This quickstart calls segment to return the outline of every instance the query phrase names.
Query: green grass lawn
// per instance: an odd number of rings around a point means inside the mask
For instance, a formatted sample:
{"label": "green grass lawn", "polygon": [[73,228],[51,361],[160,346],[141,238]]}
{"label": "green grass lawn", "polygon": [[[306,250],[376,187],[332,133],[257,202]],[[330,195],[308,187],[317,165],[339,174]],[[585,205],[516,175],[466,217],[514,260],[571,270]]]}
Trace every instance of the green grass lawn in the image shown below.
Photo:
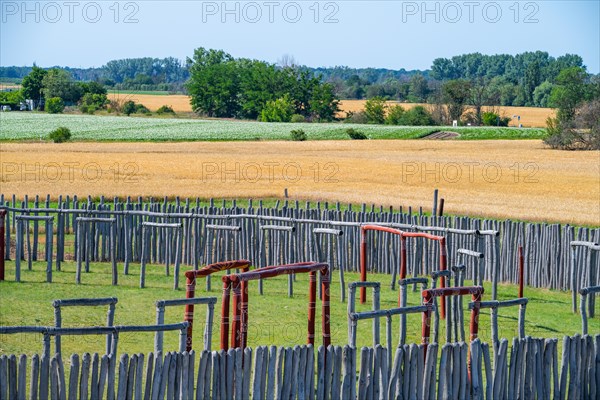
{"label": "green grass lawn", "polygon": [[545,137],[545,130],[540,128],[459,127],[455,128],[443,127],[418,127],[332,123],[267,123],[252,121],[226,120],[211,120],[176,118],[77,115],[73,114],[51,114],[27,112],[1,112],[0,117],[0,141],[25,141],[45,139],[49,132],[60,126],[65,126],[71,130],[73,141],[183,141],[290,140],[290,131],[296,129],[305,130],[308,140],[349,140],[346,129],[353,128],[365,133],[369,139],[417,139],[440,130],[451,130],[460,133],[460,139],[466,140],[511,139],[539,139]]}
{"label": "green grass lawn", "polygon": [[[22,262],[22,283],[14,282],[14,261],[7,263],[6,281],[0,283],[0,326],[28,325],[53,326],[53,314],[52,299],[116,296],[119,300],[116,310],[115,323],[119,325],[142,325],[155,323],[155,300],[184,298],[185,281],[181,277],[179,291],[172,290],[173,278],[165,276],[164,266],[148,265],[145,289],[139,289],[139,264],[131,264],[130,275],[122,276],[123,265],[119,263],[119,287],[111,286],[110,263],[92,264],[90,273],[83,273],[81,285],[75,285],[75,262],[63,263],[62,271],[53,273],[53,284],[45,283],[45,262],[34,262],[32,271],[27,270],[27,264]],[[294,298],[287,297],[287,276],[264,281],[265,295],[259,296],[256,282],[250,282],[250,317],[248,345],[292,345],[306,343],[307,276],[299,275],[294,286]],[[530,300],[527,310],[526,334],[536,337],[558,337],[575,334],[581,330],[580,316],[570,313],[570,293],[526,288],[526,295]],[[331,303],[331,321],[332,343],[340,345],[347,344],[347,303],[341,303],[338,270],[333,275]],[[89,307],[85,308],[64,308],[63,313],[63,327],[104,325],[107,307]],[[0,354],[41,353],[41,335],[18,335],[0,335]],[[104,336],[63,337],[63,354],[104,351]],[[153,334],[128,334],[120,336],[118,352],[150,352],[153,348]],[[207,293],[203,282],[199,284],[196,296],[215,296],[219,300],[216,306],[212,348],[217,349],[219,345],[220,297],[220,273],[212,278],[212,291]],[[517,323],[518,309],[501,309],[499,318],[500,336],[510,339],[517,335]],[[386,275],[369,275],[369,279],[382,282],[381,308],[396,308],[398,292],[390,289],[390,277]],[[408,342],[421,343],[421,315],[410,315],[408,319]],[[196,310],[194,342],[196,350],[201,347],[206,307],[200,306]],[[361,321],[359,325],[358,346],[369,346],[372,342],[371,321]],[[485,341],[490,341],[489,310],[484,310],[480,320],[480,338]],[[516,298],[517,289],[514,285],[499,285],[499,300]],[[166,310],[166,323],[180,322],[183,318],[183,306]],[[178,333],[165,333],[165,350],[176,350],[178,345]],[[600,318],[590,320],[589,333],[600,333]],[[320,343],[320,304],[317,310],[316,344]],[[418,293],[409,292],[409,305],[419,304]],[[359,280],[358,274],[345,273],[346,283]],[[393,319],[394,344],[397,344],[398,318]],[[444,341],[445,325],[442,320],[439,340]],[[381,320],[382,341],[385,341],[385,319]],[[486,283],[484,299],[489,299],[490,285]],[[371,303],[358,307],[359,311],[369,309]],[[465,313],[465,327],[468,336],[468,313]],[[182,272],[190,268],[183,265]]]}

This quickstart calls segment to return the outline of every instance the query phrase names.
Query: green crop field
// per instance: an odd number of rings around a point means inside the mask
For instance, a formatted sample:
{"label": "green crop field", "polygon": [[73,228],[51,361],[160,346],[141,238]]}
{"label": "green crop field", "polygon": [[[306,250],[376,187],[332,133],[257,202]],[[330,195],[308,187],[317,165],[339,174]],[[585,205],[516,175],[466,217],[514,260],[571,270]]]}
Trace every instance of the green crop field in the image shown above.
{"label": "green crop field", "polygon": [[371,139],[417,139],[439,130],[451,130],[460,133],[460,139],[469,140],[492,139],[539,139],[544,137],[545,129],[478,127],[459,127],[455,128],[433,127],[416,127],[348,124],[336,123],[266,123],[251,121],[189,119],[179,118],[158,118],[114,116],[96,116],[65,114],[53,115],[40,113],[2,112],[0,116],[0,141],[27,141],[45,139],[49,132],[62,125],[70,129],[73,141],[222,141],[245,140],[290,140],[290,130],[301,129],[306,132],[308,140],[332,140],[349,139],[345,129],[352,128],[363,132]]}
{"label": "green crop field", "polygon": [[[7,280],[0,283],[0,326],[28,325],[53,325],[52,299],[116,296],[119,300],[116,310],[115,325],[155,324],[155,300],[181,298],[185,296],[183,289],[172,291],[173,278],[165,276],[164,266],[152,265],[147,266],[146,289],[139,289],[139,264],[130,263],[130,275],[122,275],[122,264],[119,265],[119,286],[111,286],[110,263],[91,264],[90,273],[83,273],[81,285],[75,285],[75,262],[64,262],[60,272],[54,270],[53,283],[45,283],[45,262],[34,262],[30,272],[26,263],[22,264],[22,283],[14,283],[14,260],[7,263]],[[249,300],[249,346],[264,345],[294,345],[306,342],[307,290],[307,276],[298,275],[293,298],[287,297],[287,276],[264,281],[264,296],[259,296],[256,282],[250,282]],[[570,293],[526,288],[525,293],[530,301],[527,307],[526,334],[535,337],[561,337],[581,331],[580,316],[570,313]],[[347,344],[347,304],[340,301],[339,271],[334,271],[331,293],[331,321],[332,343]],[[0,354],[37,353],[41,352],[41,335],[0,335]],[[63,313],[63,326],[96,326],[105,324],[106,307],[89,307],[84,310],[67,307]],[[100,336],[62,338],[64,354],[103,351],[104,338]],[[123,335],[119,340],[120,352],[150,352],[153,347],[153,333]],[[213,349],[218,348],[221,290],[219,273],[212,277],[212,292],[205,292],[204,281],[199,281],[196,296],[213,296],[218,298],[213,329]],[[517,335],[517,308],[500,309],[499,319],[500,336],[511,339]],[[368,279],[382,282],[381,308],[397,307],[398,292],[390,289],[390,276],[372,274]],[[407,343],[421,343],[421,315],[408,316]],[[196,349],[201,346],[206,307],[198,306],[196,311],[194,340]],[[372,343],[371,322],[362,320],[359,324],[358,346],[367,346]],[[480,319],[480,338],[487,343],[490,339],[489,310],[483,310]],[[516,297],[517,289],[514,285],[499,285],[498,300],[505,300]],[[166,323],[174,323],[183,320],[183,307],[173,307],[166,310]],[[165,350],[177,349],[178,333],[165,333]],[[589,332],[600,332],[600,319],[590,319]],[[320,342],[320,305],[317,304],[316,344]],[[408,304],[413,305],[420,303],[419,294],[410,290]],[[359,280],[358,273],[345,273],[346,283]],[[398,318],[393,319],[394,344],[398,342]],[[440,327],[440,341],[444,340],[445,325],[442,320]],[[484,299],[489,299],[490,285],[486,283]],[[358,311],[370,309],[370,303],[358,306]],[[381,319],[382,338],[385,337],[385,319]],[[468,336],[468,314],[466,310],[465,327]],[[186,287],[183,278],[179,287]],[[464,304],[465,308],[468,301],[465,297]],[[182,272],[190,267],[183,266]]]}

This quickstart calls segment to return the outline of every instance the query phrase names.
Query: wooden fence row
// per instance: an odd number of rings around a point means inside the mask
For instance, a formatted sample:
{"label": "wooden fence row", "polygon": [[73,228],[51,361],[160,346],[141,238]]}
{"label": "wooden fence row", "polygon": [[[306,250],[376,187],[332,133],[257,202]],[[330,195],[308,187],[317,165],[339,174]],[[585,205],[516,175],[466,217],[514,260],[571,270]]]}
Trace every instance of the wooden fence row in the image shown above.
{"label": "wooden fence row", "polygon": [[[250,201],[248,207],[230,206],[202,206],[187,199],[173,202],[132,200],[107,202],[102,199],[98,202],[67,197],[59,199],[58,209],[51,209],[48,196],[42,204],[38,198],[32,202],[27,199],[20,202],[13,196],[12,201],[0,196],[0,207],[7,210],[5,241],[8,257],[15,252],[15,243],[11,241],[17,216],[54,216],[56,269],[60,271],[60,262],[69,258],[67,251],[70,243],[86,262],[108,260],[114,255],[126,274],[130,263],[139,263],[143,254],[146,262],[176,265],[177,261],[194,267],[223,259],[247,258],[258,265],[262,263],[288,263],[326,256],[334,268],[357,272],[359,268],[360,225],[365,223],[388,224],[407,231],[423,230],[447,236],[448,262],[451,266],[463,261],[457,256],[458,249],[474,250],[484,254],[484,279],[490,282],[496,275],[500,282],[518,283],[518,245],[524,246],[526,284],[530,286],[565,290],[600,285],[600,274],[589,277],[590,271],[597,270],[600,257],[590,258],[589,250],[583,247],[571,249],[570,242],[574,240],[599,242],[600,228],[575,227],[566,225],[490,220],[465,217],[434,217],[402,210],[360,207],[320,204],[315,205],[284,202],[268,208]],[[390,274],[397,272],[400,241],[391,235],[372,231],[368,244],[369,264],[376,272]],[[409,275],[428,275],[436,268],[439,249],[435,245],[422,240],[408,240]],[[41,239],[42,225],[38,220],[22,220],[26,228],[21,232],[20,245],[21,259],[47,259],[47,252]],[[314,234],[314,229],[333,228],[341,231],[342,237],[334,239]],[[76,220],[83,217],[115,218],[114,224],[92,222],[79,225]],[[474,277],[477,260],[465,259],[468,279]],[[293,232],[261,229],[265,225],[294,227]],[[159,225],[181,224],[181,235]],[[232,226],[240,229],[211,229],[215,226]],[[579,273],[573,278],[572,273],[575,267]],[[493,231],[499,232],[499,238],[492,235]]]}
{"label": "wooden fence row", "polygon": [[318,347],[316,353],[311,345],[288,347],[264,346],[226,351],[178,352],[123,355],[74,354],[65,363],[57,353],[54,357],[2,355],[0,359],[0,398],[7,399],[239,399],[541,399],[597,399],[600,394],[600,336],[576,336],[563,338],[562,356],[558,355],[558,339],[513,339],[511,348],[505,338],[500,341],[495,351],[477,339],[469,344],[463,342],[446,344],[439,349],[436,343],[430,344],[425,357],[423,345],[410,344],[398,347],[390,365],[385,347],[355,349],[349,346]]}

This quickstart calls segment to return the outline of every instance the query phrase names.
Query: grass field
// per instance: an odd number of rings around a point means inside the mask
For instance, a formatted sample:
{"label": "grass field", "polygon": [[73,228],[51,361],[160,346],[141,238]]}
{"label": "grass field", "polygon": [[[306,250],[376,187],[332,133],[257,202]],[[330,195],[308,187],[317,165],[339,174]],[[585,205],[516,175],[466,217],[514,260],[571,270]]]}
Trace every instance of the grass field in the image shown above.
{"label": "grass field", "polygon": [[[119,300],[116,310],[115,325],[153,324],[155,320],[155,300],[185,297],[184,290],[172,291],[172,277],[165,277],[164,266],[148,266],[147,289],[138,289],[139,265],[131,264],[130,276],[120,275],[119,287],[111,287],[110,264],[92,264],[90,273],[84,273],[81,285],[74,285],[75,263],[65,262],[61,272],[54,272],[53,283],[45,283],[45,263],[35,262],[32,271],[22,270],[22,283],[14,283],[14,262],[7,262],[7,281],[0,283],[0,325],[53,325],[53,313],[52,300],[83,297],[103,297],[116,296]],[[250,284],[250,307],[249,346],[264,345],[292,345],[304,343],[306,339],[307,289],[307,277],[299,275],[294,286],[295,297],[287,298],[287,276],[265,281],[265,296],[258,295],[255,281]],[[570,313],[570,294],[563,292],[527,289],[525,294],[530,300],[527,310],[526,334],[536,337],[559,337],[580,332],[580,316]],[[339,301],[339,278],[336,270],[333,276],[331,308],[331,330],[333,344],[347,344],[346,304]],[[31,354],[41,352],[41,338],[37,335],[0,335],[0,354]],[[90,307],[83,311],[67,307],[63,312],[63,326],[96,326],[105,324],[106,307]],[[104,337],[89,336],[84,338],[65,337],[62,342],[64,354],[104,351]],[[153,334],[120,335],[119,348],[121,352],[152,352]],[[207,294],[202,283],[198,285],[197,296],[213,296],[218,298],[213,329],[213,349],[218,348],[218,340],[221,291],[219,289],[220,275],[215,275],[212,281],[213,290]],[[517,308],[500,310],[499,324],[501,337],[511,338],[517,335]],[[398,292],[389,289],[389,275],[369,275],[369,279],[382,282],[381,308],[397,307]],[[408,316],[408,343],[420,343],[421,315]],[[197,307],[194,340],[196,348],[200,348],[205,314],[204,307]],[[358,346],[367,346],[372,342],[370,321],[359,322]],[[480,322],[480,337],[489,343],[490,337],[489,311],[483,311]],[[183,307],[166,309],[166,323],[174,323],[183,320]],[[498,299],[504,300],[516,297],[517,288],[510,285],[500,285]],[[178,333],[165,333],[165,350],[177,349]],[[316,343],[320,341],[320,306],[317,305]],[[589,332],[597,332],[600,328],[600,319],[590,320]],[[418,293],[409,292],[409,305],[419,304]],[[393,318],[394,343],[397,343],[398,318]],[[358,274],[346,273],[346,282],[359,280]],[[443,340],[445,330],[443,322],[439,328]],[[359,311],[368,309],[370,304],[357,307]],[[385,320],[381,320],[383,333],[385,328]],[[490,293],[490,286],[486,284],[486,292]]]}
{"label": "grass field", "polygon": [[[190,104],[190,100],[189,96],[183,95],[170,95],[166,92],[109,92],[109,99],[118,100],[131,100],[143,104],[153,112],[164,105],[169,105],[177,112],[189,113],[193,111]],[[521,122],[524,127],[545,127],[547,117],[554,116],[554,109],[548,108],[524,107],[513,107],[499,106],[493,108],[503,116],[513,117],[515,115],[521,116]],[[364,110],[365,100],[341,100],[340,107],[339,117],[345,117],[348,112],[355,112]],[[429,106],[427,104],[411,103],[401,103],[389,100],[388,105],[394,105],[398,104],[402,105],[405,109],[409,109],[417,105]],[[509,122],[509,126],[519,126],[519,121],[515,118]]]}
{"label": "grass field", "polygon": [[56,199],[59,195],[76,194],[80,196],[132,196],[224,198],[281,198],[288,187],[290,199],[339,201],[343,203],[368,203],[429,209],[434,187],[445,200],[445,213],[450,214],[568,223],[600,226],[599,152],[569,152],[546,149],[541,141],[440,141],[408,140],[398,141],[375,140],[371,141],[245,142],[115,143],[1,143],[2,163],[1,192],[7,195],[50,195]]}
{"label": "grass field", "polygon": [[[290,140],[290,130],[303,128],[309,140],[334,140],[349,139],[345,129],[354,128],[363,132],[371,139],[416,139],[446,128],[440,127],[418,127],[371,125],[359,125],[336,123],[311,124],[305,123],[269,123],[233,120],[208,120],[180,118],[153,118],[114,116],[99,116],[64,114],[55,115],[37,113],[2,112],[0,116],[0,141],[27,140],[39,140],[46,137],[49,132],[62,125],[72,130],[73,141],[198,141],[271,140]],[[460,139],[468,140],[491,139],[538,139],[544,137],[546,130],[485,127],[459,127],[451,129],[461,134]]]}

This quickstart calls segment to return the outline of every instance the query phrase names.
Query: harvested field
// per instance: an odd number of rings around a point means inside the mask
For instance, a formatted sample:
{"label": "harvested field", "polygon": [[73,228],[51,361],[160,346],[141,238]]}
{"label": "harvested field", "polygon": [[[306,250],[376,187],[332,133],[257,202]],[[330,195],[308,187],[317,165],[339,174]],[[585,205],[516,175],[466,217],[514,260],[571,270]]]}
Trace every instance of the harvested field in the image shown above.
{"label": "harvested field", "polygon": [[[501,116],[511,117],[512,119],[509,123],[509,126],[518,126],[519,122],[517,118],[512,117],[516,115],[521,117],[520,121],[523,127],[545,127],[547,118],[555,115],[555,110],[551,108],[525,107],[499,106],[492,107],[495,112],[499,112]],[[363,111],[366,100],[344,100],[340,102],[341,116],[345,116],[348,111],[354,112]],[[402,103],[394,101],[388,101],[387,105],[400,105],[406,109],[409,109],[419,105],[426,107],[430,105],[423,103]]]}
{"label": "harvested field", "polygon": [[599,152],[568,152],[549,150],[539,141],[379,141],[239,142],[129,143],[69,143],[60,145],[44,143],[1,143],[2,163],[2,194],[23,196],[48,193],[55,198],[60,194],[123,196],[176,196],[228,198],[266,198],[281,197],[287,187],[291,198],[405,206],[430,206],[433,188],[438,188],[446,201],[446,213],[594,225],[600,225],[600,173]]}
{"label": "harvested field", "polygon": [[144,105],[153,112],[160,108],[161,106],[166,105],[172,107],[175,112],[193,112],[190,103],[190,97],[186,95],[162,95],[142,94],[112,93],[108,96],[110,100],[125,101],[131,100]]}
{"label": "harvested field", "polygon": [[[124,101],[131,100],[143,104],[152,111],[155,111],[163,105],[168,105],[172,107],[175,112],[192,112],[189,96],[183,95],[162,95],[140,94],[109,94],[110,99],[118,99]],[[545,127],[547,118],[554,115],[554,109],[548,108],[524,107],[511,107],[499,106],[495,108],[501,115],[511,117],[515,115],[521,115],[521,122],[524,127]],[[364,110],[365,100],[344,100],[340,102],[340,117],[345,117],[347,112],[355,112]],[[428,106],[427,104],[413,103],[402,103],[390,101],[388,105],[394,105],[398,104],[402,105],[405,109],[409,109],[417,105]],[[509,126],[518,126],[518,121],[514,119],[510,121]]]}

